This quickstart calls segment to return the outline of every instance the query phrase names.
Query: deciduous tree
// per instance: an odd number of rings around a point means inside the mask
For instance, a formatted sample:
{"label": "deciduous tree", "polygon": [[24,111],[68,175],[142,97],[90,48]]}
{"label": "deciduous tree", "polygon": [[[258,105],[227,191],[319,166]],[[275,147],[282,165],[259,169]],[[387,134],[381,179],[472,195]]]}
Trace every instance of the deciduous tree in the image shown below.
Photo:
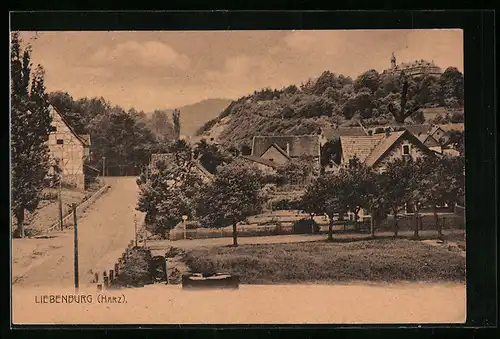
{"label": "deciduous tree", "polygon": [[338,189],[340,184],[335,175],[329,173],[318,177],[308,186],[301,200],[300,205],[305,212],[309,213],[313,213],[317,215],[328,215],[329,221],[328,240],[333,240],[334,215],[342,210],[341,199],[339,190]]}
{"label": "deciduous tree", "polygon": [[201,178],[195,172],[194,164],[187,158],[185,154],[180,154],[177,156],[173,156],[170,162],[160,161],[154,169],[146,169],[147,173],[143,173],[138,181],[140,192],[137,208],[139,211],[146,212],[146,224],[150,231],[165,237],[167,232],[174,227],[181,221],[183,215],[193,216],[195,197],[199,190],[202,184]]}
{"label": "deciduous tree", "polygon": [[223,227],[232,225],[233,231],[233,246],[238,247],[237,236],[237,223],[242,221],[249,216],[261,213],[265,199],[262,189],[262,175],[258,169],[252,166],[243,163],[239,161],[235,161],[229,164],[220,166],[217,171],[212,181],[202,188],[198,197],[196,205],[196,215],[199,217],[202,224],[208,227]]}

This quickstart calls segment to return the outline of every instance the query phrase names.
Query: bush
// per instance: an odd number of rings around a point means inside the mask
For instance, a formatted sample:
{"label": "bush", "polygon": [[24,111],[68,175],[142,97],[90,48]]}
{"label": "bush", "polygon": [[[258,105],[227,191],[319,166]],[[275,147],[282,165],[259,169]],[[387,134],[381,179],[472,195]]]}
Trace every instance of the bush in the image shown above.
{"label": "bush", "polygon": [[[304,218],[297,221],[293,224],[292,228],[292,232],[296,234],[302,234],[315,233],[319,233],[320,228],[317,222],[313,220]],[[313,231],[311,227],[311,226],[313,226]]]}
{"label": "bush", "polygon": [[133,287],[137,287],[152,283],[153,281],[153,269],[157,269],[153,266],[153,262],[150,250],[138,247],[136,247],[130,250],[128,258],[125,262],[123,267],[114,283],[118,286]]}
{"label": "bush", "polygon": [[[185,222],[186,224],[186,229],[189,230],[196,229],[201,227],[201,223],[200,225],[199,221],[190,220]],[[183,229],[184,225],[183,227],[182,222],[179,224],[181,229]]]}
{"label": "bush", "polygon": [[166,252],[165,257],[168,258],[172,258],[177,256],[178,255],[183,254],[183,251],[181,249],[174,247],[170,247],[168,251]]}

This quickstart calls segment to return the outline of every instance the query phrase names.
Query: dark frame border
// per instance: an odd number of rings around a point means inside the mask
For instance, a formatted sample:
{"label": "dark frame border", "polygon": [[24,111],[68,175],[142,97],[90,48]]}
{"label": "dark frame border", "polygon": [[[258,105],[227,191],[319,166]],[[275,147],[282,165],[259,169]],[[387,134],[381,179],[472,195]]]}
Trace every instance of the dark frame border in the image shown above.
{"label": "dark frame border", "polygon": [[[193,11],[157,12],[12,12],[10,26],[12,30],[200,30],[325,29],[405,29],[456,28],[463,29],[464,39],[465,109],[469,113],[465,115],[467,127],[466,133],[467,179],[467,240],[468,244],[467,267],[467,327],[495,326],[497,322],[497,271],[496,232],[498,203],[496,193],[496,135],[495,68],[494,57],[495,53],[494,12],[477,10],[473,11],[454,10],[450,11]],[[246,325],[219,325],[201,326],[150,325],[146,328],[181,329],[193,328],[210,330],[225,328],[241,329],[246,328],[264,329],[272,326]],[[360,328],[352,325],[291,326],[279,325],[282,329],[305,329]],[[424,328],[464,327],[456,324],[428,325],[422,324],[416,326]],[[14,328],[52,328],[74,328],[74,326],[23,326]],[[402,327],[395,324],[391,325],[361,326],[365,328],[387,328]],[[103,328],[131,329],[137,326],[117,325]],[[79,329],[90,329],[96,326],[79,326]],[[407,328],[415,326],[401,325]]]}

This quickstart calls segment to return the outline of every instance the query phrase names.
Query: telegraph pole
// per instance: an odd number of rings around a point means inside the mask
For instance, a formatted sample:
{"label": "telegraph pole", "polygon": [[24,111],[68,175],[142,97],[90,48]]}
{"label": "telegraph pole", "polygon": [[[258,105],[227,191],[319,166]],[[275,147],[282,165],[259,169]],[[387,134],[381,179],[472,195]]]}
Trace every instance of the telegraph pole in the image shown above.
{"label": "telegraph pole", "polygon": [[106,157],[103,156],[102,158],[103,162],[102,167],[102,174],[103,172],[102,176],[105,177],[105,161]]}
{"label": "telegraph pole", "polygon": [[58,195],[58,206],[60,230],[63,231],[63,218],[62,199],[62,173],[60,173],[59,176]]}
{"label": "telegraph pole", "polygon": [[183,215],[182,217],[183,223],[183,227],[184,241],[186,238],[186,222],[188,218],[188,216],[187,215]]}
{"label": "telegraph pole", "polygon": [[135,247],[139,246],[138,245],[138,240],[137,223],[136,215],[134,212],[134,226],[135,234],[134,232],[135,236]]}
{"label": "telegraph pole", "polygon": [[72,203],[72,207],[74,219],[74,279],[75,289],[78,290],[79,286],[78,255],[78,231],[77,222],[76,207],[76,203]]}

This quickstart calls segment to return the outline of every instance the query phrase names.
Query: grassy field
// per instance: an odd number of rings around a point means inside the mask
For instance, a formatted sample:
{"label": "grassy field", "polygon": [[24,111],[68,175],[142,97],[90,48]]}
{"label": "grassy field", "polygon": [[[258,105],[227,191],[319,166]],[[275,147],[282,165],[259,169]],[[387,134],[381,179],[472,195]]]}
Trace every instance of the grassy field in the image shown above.
{"label": "grassy field", "polygon": [[461,282],[465,281],[465,259],[458,254],[439,247],[433,247],[420,242],[402,239],[378,239],[344,243],[322,241],[305,243],[245,245],[236,248],[228,247],[219,247],[194,249],[186,253],[184,260],[192,272],[226,272],[238,275],[243,284],[308,283],[325,283],[355,281],[390,282],[401,281],[450,281]]}

